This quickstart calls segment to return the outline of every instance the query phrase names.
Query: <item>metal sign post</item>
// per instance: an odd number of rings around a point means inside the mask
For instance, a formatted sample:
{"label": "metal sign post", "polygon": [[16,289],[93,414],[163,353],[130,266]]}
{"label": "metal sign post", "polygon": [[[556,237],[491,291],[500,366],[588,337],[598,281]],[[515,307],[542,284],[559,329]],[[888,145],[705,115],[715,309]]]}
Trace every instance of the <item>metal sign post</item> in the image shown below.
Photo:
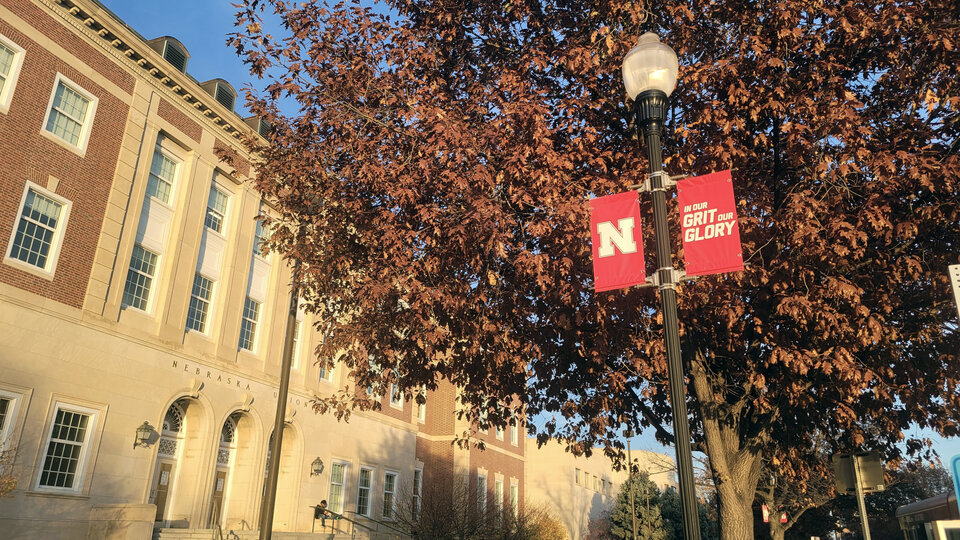
{"label": "metal sign post", "polygon": [[853,467],[855,476],[855,482],[856,492],[860,514],[864,540],[871,540],[863,490],[861,466],[860,467],[861,456],[854,454],[850,456],[853,463]]}

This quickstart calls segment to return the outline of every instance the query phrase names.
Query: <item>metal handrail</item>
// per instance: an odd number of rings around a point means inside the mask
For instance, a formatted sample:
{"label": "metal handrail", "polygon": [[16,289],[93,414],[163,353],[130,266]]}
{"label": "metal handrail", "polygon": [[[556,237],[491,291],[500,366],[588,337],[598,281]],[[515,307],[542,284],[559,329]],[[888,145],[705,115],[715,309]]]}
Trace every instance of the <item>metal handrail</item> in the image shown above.
{"label": "metal handrail", "polygon": [[[404,535],[409,536],[409,532],[406,531],[388,523],[370,517],[364,516],[364,518],[374,522],[387,528]],[[380,532],[378,527],[374,532]],[[368,527],[367,528],[371,530],[375,530]]]}

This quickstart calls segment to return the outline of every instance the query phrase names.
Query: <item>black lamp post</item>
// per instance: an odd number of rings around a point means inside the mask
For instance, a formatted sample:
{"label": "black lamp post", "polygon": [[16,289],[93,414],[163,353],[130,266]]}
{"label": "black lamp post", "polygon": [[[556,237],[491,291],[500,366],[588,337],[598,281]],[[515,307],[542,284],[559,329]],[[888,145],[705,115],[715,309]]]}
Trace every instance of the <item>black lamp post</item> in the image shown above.
{"label": "black lamp post", "polygon": [[684,539],[689,540],[701,540],[697,503],[694,485],[683,366],[681,356],[676,301],[677,272],[673,269],[667,215],[666,190],[669,186],[669,176],[662,171],[661,132],[667,113],[669,95],[675,88],[678,71],[678,61],[675,52],[668,46],[660,42],[657,35],[649,32],[640,37],[636,46],[628,52],[623,61],[623,78],[627,93],[635,102],[638,124],[643,130],[649,164],[649,188],[653,204],[654,227],[658,268],[656,275],[662,306],[667,357],[670,398],[673,411],[675,447],[683,520]]}

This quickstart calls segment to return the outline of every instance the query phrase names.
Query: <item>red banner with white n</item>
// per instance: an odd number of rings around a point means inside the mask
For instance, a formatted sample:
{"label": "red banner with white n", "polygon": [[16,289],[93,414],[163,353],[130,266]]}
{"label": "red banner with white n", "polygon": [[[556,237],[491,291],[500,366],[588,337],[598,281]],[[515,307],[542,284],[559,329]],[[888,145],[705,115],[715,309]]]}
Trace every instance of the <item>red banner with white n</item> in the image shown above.
{"label": "red banner with white n", "polygon": [[638,195],[636,191],[627,192],[591,199],[591,229],[595,291],[599,292],[633,286],[645,282],[645,274]]}
{"label": "red banner with white n", "polygon": [[742,252],[730,170],[726,170],[702,176],[684,179],[677,182],[678,202],[681,213],[685,269],[687,275],[696,276],[743,270]]}

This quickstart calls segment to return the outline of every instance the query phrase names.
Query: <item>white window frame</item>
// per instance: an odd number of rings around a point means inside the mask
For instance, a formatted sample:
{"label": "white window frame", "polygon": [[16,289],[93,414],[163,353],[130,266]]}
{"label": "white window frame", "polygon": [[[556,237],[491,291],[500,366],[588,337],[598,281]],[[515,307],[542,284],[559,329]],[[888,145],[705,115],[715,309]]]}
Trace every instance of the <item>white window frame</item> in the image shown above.
{"label": "white window frame", "polygon": [[6,78],[2,91],[0,91],[0,114],[7,114],[9,109],[19,76],[25,54],[25,50],[6,36],[0,34],[0,42],[6,47],[14,51],[14,58],[11,64],[10,71]]}
{"label": "white window frame", "polygon": [[[356,514],[365,517],[371,518],[373,502],[373,491],[375,484],[375,469],[371,467],[361,465],[358,469],[357,498],[356,503]],[[361,493],[363,490],[367,490],[367,507],[365,512],[361,512]],[[364,487],[362,483],[363,474],[365,471],[369,473],[369,485]]]}
{"label": "white window frame", "polygon": [[[426,419],[426,402],[425,400],[423,404],[417,403],[417,419],[418,423],[425,423]],[[426,400],[426,386],[424,384],[421,388],[420,392]]]}
{"label": "white window frame", "polygon": [[495,478],[494,495],[494,506],[496,511],[497,519],[499,520],[502,514],[503,508],[504,483],[503,478],[499,476]]}
{"label": "white window frame", "polygon": [[[165,137],[160,136],[157,141],[154,152],[151,156],[150,168],[147,171],[147,177],[145,189],[145,197],[158,204],[172,209],[175,205],[177,194],[177,189],[183,168],[183,159],[176,153],[166,146],[172,146]],[[157,153],[173,162],[175,167],[172,178],[168,179],[160,177],[165,181],[169,180],[170,187],[169,200],[164,201],[151,194],[146,192],[149,188],[150,176],[153,175],[153,163],[156,158]],[[204,221],[206,216],[206,210],[204,216]]]}
{"label": "white window frame", "polygon": [[518,516],[519,496],[519,487],[518,480],[511,478],[510,481],[510,500],[511,510],[514,517]]}
{"label": "white window frame", "polygon": [[300,363],[301,357],[300,350],[302,347],[303,319],[299,312],[295,320],[292,347],[291,369],[296,370],[300,368]]}
{"label": "white window frame", "polygon": [[403,394],[400,392],[398,387],[395,383],[391,383],[390,388],[389,405],[393,408],[402,410],[403,406],[404,398]]}
{"label": "white window frame", "polygon": [[[345,507],[350,466],[350,462],[342,460],[334,459],[331,464],[343,466],[343,475],[341,484],[334,482],[333,472],[331,465],[330,483],[328,488],[327,499],[331,504],[328,508],[330,511],[342,514]],[[332,503],[333,499],[331,494],[334,486],[339,486],[340,490],[339,503],[336,508]]]}
{"label": "white window frame", "polygon": [[322,383],[329,384],[333,384],[335,367],[331,364],[329,367],[321,366],[318,367],[318,381]]}
{"label": "white window frame", "polygon": [[[72,202],[30,181],[26,181],[15,217],[3,262],[5,263],[48,280],[53,280],[71,210]],[[27,196],[31,190],[44,197],[51,199],[61,205],[61,214],[48,251],[46,264],[44,268],[36,266],[11,256]]]}
{"label": "white window frame", "polygon": [[[87,463],[91,454],[91,448],[97,429],[97,425],[101,411],[97,409],[81,406],[57,400],[52,409],[45,428],[45,440],[36,471],[36,478],[34,482],[35,491],[74,494],[82,493],[85,482]],[[40,485],[46,460],[52,441],[52,433],[59,410],[75,413],[90,415],[85,433],[85,437],[81,443],[81,450],[76,471],[74,473],[74,483],[70,488]]]}
{"label": "white window frame", "polygon": [[579,468],[575,468],[575,472],[574,477],[576,486],[577,485],[581,485],[581,469]]}
{"label": "white window frame", "polygon": [[488,478],[486,473],[478,471],[477,482],[477,503],[478,511],[483,515],[485,515],[487,510],[487,489],[488,485],[487,482]]}
{"label": "white window frame", "polygon": [[226,200],[223,212],[220,216],[220,230],[218,231],[211,228],[207,225],[207,216],[211,213],[211,208],[209,204],[209,192],[204,214],[204,230],[222,237],[226,237],[226,231],[229,225],[228,220],[232,196],[232,192],[227,189],[217,182],[215,174],[215,179],[211,182],[210,191],[215,190],[224,196]]}
{"label": "white window frame", "polygon": [[519,438],[519,428],[516,422],[511,424],[510,435],[511,439],[510,440],[512,446],[518,446]]}
{"label": "white window frame", "polygon": [[[241,312],[241,336],[238,336],[238,350],[245,351],[251,353],[255,353],[258,345],[262,315],[263,303],[256,300],[248,296],[244,296],[244,307]],[[252,328],[249,348],[243,346],[239,340],[242,336],[244,321],[252,321],[253,326]],[[246,318],[246,301],[249,300],[257,304],[257,311],[255,320]]]}
{"label": "white window frame", "polygon": [[497,440],[504,441],[505,436],[505,432],[503,428],[499,426],[498,425],[495,429],[495,435]]}
{"label": "white window frame", "polygon": [[133,251],[132,249],[127,266],[127,272],[124,276],[123,285],[121,289],[121,304],[123,309],[132,309],[139,312],[148,314],[152,313],[155,296],[155,287],[161,265],[162,255],[147,248],[141,244],[134,244],[135,247],[139,247],[146,252],[157,256],[154,273],[151,277],[151,287],[147,290],[146,306],[142,309],[126,302],[124,298],[125,296],[126,286],[129,274],[132,270],[131,265],[133,258]]}
{"label": "white window frame", "polygon": [[419,467],[414,469],[413,482],[413,513],[414,520],[418,520],[422,507],[422,492],[423,472],[423,468]]}
{"label": "white window frame", "polygon": [[8,408],[5,414],[5,424],[0,426],[0,451],[4,451],[10,449],[14,427],[18,423],[19,413],[19,406],[20,402],[23,398],[22,394],[9,391],[0,388],[0,398],[9,400]]}
{"label": "white window frame", "polygon": [[[190,298],[188,304],[186,325],[189,325],[190,313],[194,300],[206,303],[206,307],[205,316],[202,322],[203,330],[198,330],[187,326],[187,331],[193,333],[204,335],[209,335],[210,325],[210,319],[212,318],[216,281],[204,275],[198,270],[195,273],[194,283],[191,284]],[[194,294],[194,287],[197,275],[203,278],[210,282],[209,293],[209,299],[204,299]]]}
{"label": "white window frame", "polygon": [[[383,477],[383,492],[381,516],[384,521],[396,521],[397,494],[400,477],[399,472],[392,470],[385,470]],[[387,477],[392,475],[394,479],[392,492],[387,490]],[[390,515],[388,516],[382,511],[387,509],[387,497],[388,493],[391,496]]]}
{"label": "white window frame", "polygon": [[[88,144],[98,103],[98,98],[75,82],[58,72],[53,84],[43,120],[40,129],[43,136],[84,157]],[[82,124],[80,136],[76,145],[54,133],[47,130],[47,126],[53,107],[56,91],[61,83],[68,87],[88,100],[87,118]]]}

